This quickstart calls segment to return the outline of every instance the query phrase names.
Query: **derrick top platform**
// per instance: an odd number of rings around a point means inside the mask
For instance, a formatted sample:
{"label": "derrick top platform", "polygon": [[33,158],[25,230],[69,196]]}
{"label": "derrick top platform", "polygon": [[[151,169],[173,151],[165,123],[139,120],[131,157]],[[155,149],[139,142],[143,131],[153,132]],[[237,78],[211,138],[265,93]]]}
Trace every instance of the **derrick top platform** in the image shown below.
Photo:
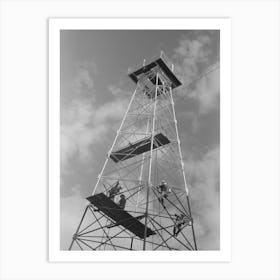
{"label": "derrick top platform", "polygon": [[[163,52],[160,52],[160,55],[153,58],[147,63],[144,64],[144,65],[132,68],[129,68],[128,72],[128,76],[137,84],[141,76],[148,73],[154,69],[158,68],[164,75],[166,80],[171,84],[172,89],[176,88],[182,84],[173,72],[174,68],[174,66]],[[156,84],[156,79],[154,78],[150,81],[154,84]],[[159,81],[159,84],[161,84],[161,81]]]}

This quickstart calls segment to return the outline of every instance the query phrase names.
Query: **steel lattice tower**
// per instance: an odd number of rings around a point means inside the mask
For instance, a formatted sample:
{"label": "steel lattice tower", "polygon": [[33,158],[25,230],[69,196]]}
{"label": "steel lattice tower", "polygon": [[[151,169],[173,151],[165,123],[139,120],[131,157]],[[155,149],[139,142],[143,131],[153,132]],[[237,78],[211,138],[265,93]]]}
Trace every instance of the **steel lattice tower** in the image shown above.
{"label": "steel lattice tower", "polygon": [[[129,77],[136,83],[136,87],[117,133],[96,183],[92,195],[87,198],[88,202],[77,229],[72,239],[69,250],[197,250],[195,234],[183,161],[173,100],[173,90],[182,84],[173,72],[174,67],[162,51],[159,56],[140,66],[129,71]],[[123,209],[120,202],[121,195],[125,196],[125,208]]]}

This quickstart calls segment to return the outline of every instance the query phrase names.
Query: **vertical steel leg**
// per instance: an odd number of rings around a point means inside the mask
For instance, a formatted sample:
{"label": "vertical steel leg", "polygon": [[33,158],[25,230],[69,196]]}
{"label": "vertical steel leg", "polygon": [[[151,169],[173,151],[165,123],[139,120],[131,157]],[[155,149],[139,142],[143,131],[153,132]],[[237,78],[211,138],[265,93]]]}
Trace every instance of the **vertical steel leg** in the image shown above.
{"label": "vertical steel leg", "polygon": [[145,220],[144,239],[143,246],[143,250],[146,250],[146,246],[147,228],[148,215],[149,207],[149,193],[151,185],[151,178],[152,164],[153,148],[154,140],[155,128],[156,110],[157,100],[158,82],[158,74],[157,72],[156,79],[155,98],[154,103],[153,118],[152,133],[151,140],[150,157],[150,161],[148,178],[147,193],[146,203]]}

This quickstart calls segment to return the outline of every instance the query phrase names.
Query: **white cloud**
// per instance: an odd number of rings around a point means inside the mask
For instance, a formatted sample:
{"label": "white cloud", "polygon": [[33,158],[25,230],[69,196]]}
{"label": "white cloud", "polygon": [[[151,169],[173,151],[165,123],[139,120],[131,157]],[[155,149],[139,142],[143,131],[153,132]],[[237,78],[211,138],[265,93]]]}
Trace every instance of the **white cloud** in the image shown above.
{"label": "white cloud", "polygon": [[220,82],[220,71],[216,70],[218,71],[214,71],[208,75],[200,79],[197,83],[194,90],[189,92],[189,97],[197,99],[199,103],[199,107],[200,113],[207,113],[212,110],[218,107],[219,106]]}
{"label": "white cloud", "polygon": [[119,99],[115,99],[114,101],[110,102],[108,102],[98,107],[98,108],[94,113],[94,121],[96,125],[103,122],[114,121],[118,120],[123,116],[126,109],[128,103],[127,100]]}
{"label": "white cloud", "polygon": [[71,242],[71,238],[75,232],[76,230],[82,215],[85,208],[85,200],[79,195],[73,195],[75,196],[63,197],[61,200],[60,222],[60,248],[63,250],[68,250],[69,247]]}
{"label": "white cloud", "polygon": [[184,38],[179,41],[179,46],[174,51],[174,58],[176,62],[175,69],[179,74],[184,83],[187,83],[193,80],[199,73],[199,64],[208,64],[209,60],[209,49],[205,48],[205,44],[208,44],[210,39],[208,36],[198,36],[196,40],[191,40],[188,38]]}
{"label": "white cloud", "polygon": [[108,89],[113,96],[119,96],[123,94],[123,90],[119,87],[114,85],[110,85],[109,87],[108,85]]}
{"label": "white cloud", "polygon": [[87,69],[81,68],[83,69],[79,69],[77,76],[74,80],[73,83],[73,87],[75,91],[75,92],[80,93],[84,91],[86,89],[88,90],[93,89],[94,84],[89,72]]}
{"label": "white cloud", "polygon": [[72,85],[73,91],[77,94],[84,94],[88,92],[89,91],[93,90],[94,86],[94,82],[93,77],[96,76],[97,72],[97,68],[95,63],[92,59],[91,61],[85,61],[80,63],[77,67],[76,71],[76,75],[73,80]]}
{"label": "white cloud", "polygon": [[204,155],[204,157],[200,160],[189,160],[185,162],[186,170],[190,184],[190,192],[191,204],[195,222],[195,228],[199,246],[205,250],[219,250],[220,234],[220,182],[219,178],[220,162],[220,153],[219,148],[215,148]]}
{"label": "white cloud", "polygon": [[[218,38],[215,32],[210,34],[204,35],[197,33],[191,39],[186,37],[181,40],[178,47],[174,51],[175,70],[183,85],[178,91],[179,96],[186,98],[186,102],[194,102],[194,106],[185,113],[192,122],[192,133],[196,133],[200,125],[203,120],[202,115],[215,111],[219,111],[220,79],[218,46],[217,42]],[[185,163],[190,192],[190,198],[194,217],[196,234],[200,249],[207,250],[218,250],[220,239],[220,159],[219,161],[220,153],[218,146],[197,159],[198,154],[192,159],[187,160]]]}
{"label": "white cloud", "polygon": [[86,161],[91,155],[90,148],[97,143],[101,143],[104,137],[110,130],[116,121],[119,122],[124,113],[126,106],[126,101],[119,99],[104,104],[100,106],[98,106],[93,102],[87,99],[83,99],[79,100],[73,100],[69,106],[63,107],[61,109],[61,115],[62,119],[61,128],[61,159],[62,167],[67,167],[67,161],[76,155],[77,160]]}
{"label": "white cloud", "polygon": [[79,64],[77,68],[77,72],[71,84],[71,88],[75,94],[68,102],[62,103],[61,108],[61,158],[62,172],[67,171],[69,160],[75,157],[75,160],[86,161],[92,157],[91,148],[95,143],[101,143],[105,136],[115,124],[117,122],[119,123],[125,111],[127,102],[125,99],[115,98],[113,101],[98,105],[96,99],[96,91],[94,87],[94,79],[97,72],[97,68],[94,61],[85,62]]}
{"label": "white cloud", "polygon": [[211,69],[212,57],[215,52],[211,46],[212,42],[212,37],[204,35],[198,35],[195,39],[191,40],[188,38],[184,38],[179,42],[179,46],[174,51],[173,59],[175,60],[175,70],[180,79],[183,83],[183,87],[179,88],[178,92],[183,96],[194,99],[198,102],[199,110],[201,114],[207,113],[217,108],[219,104],[218,102],[220,82],[219,77],[220,72],[216,70],[212,71],[204,77],[202,73],[208,73],[209,65]]}

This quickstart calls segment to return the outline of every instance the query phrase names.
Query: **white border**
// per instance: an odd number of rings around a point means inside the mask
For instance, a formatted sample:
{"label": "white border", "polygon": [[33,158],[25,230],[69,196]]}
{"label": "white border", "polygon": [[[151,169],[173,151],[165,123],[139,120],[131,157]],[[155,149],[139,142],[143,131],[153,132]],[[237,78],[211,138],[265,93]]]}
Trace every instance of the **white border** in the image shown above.
{"label": "white border", "polygon": [[[97,262],[112,261],[140,262],[139,261],[151,262],[155,261],[176,262],[210,262],[229,262],[231,258],[231,162],[231,92],[230,79],[231,75],[230,71],[231,59],[231,37],[230,35],[231,23],[230,19],[188,19],[184,18],[166,19],[137,18],[129,19],[116,19],[94,18],[96,19],[49,19],[49,261],[73,261],[78,262],[93,261]],[[220,30],[221,40],[220,66],[222,70],[221,73],[220,85],[221,93],[221,120],[220,124],[221,132],[221,155],[220,159],[221,173],[221,194],[220,217],[221,226],[220,239],[220,251],[182,251],[170,252],[166,251],[151,252],[136,251],[130,252],[100,251],[96,252],[88,251],[61,251],[59,246],[60,232],[60,162],[59,158],[60,154],[60,74],[60,30],[74,29],[82,29],[86,30],[99,29],[151,29],[185,29],[196,30],[200,29],[209,30],[213,29]]]}

